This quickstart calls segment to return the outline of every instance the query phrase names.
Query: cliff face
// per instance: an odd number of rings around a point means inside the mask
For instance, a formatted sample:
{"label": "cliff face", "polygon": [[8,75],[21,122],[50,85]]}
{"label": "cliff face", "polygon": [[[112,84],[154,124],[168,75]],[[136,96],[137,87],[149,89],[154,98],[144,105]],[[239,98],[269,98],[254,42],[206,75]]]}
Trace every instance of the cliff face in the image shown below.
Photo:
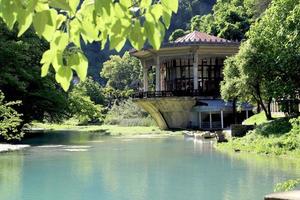
{"label": "cliff face", "polygon": [[[166,34],[165,40],[167,40],[172,32],[177,29],[181,28],[182,29],[187,29],[189,25],[189,22],[192,17],[196,15],[204,15],[211,12],[212,8],[216,1],[217,0],[179,0],[179,8],[178,13],[173,16],[170,27],[167,31]],[[117,54],[123,55],[122,54],[131,48],[130,44],[126,44],[121,52],[117,53],[119,52],[109,50],[108,45],[104,50],[100,50],[100,46],[97,42],[92,44],[84,45],[83,49],[89,61],[89,68],[88,75],[93,77],[93,78],[101,83],[104,83],[99,74],[102,68],[102,64],[107,60],[108,60],[110,55]]]}

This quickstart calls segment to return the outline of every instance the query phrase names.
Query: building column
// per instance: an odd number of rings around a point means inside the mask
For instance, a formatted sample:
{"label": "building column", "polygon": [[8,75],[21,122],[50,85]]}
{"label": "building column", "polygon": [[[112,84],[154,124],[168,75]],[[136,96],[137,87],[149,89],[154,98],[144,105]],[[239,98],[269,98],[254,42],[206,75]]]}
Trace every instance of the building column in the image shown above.
{"label": "building column", "polygon": [[223,110],[221,110],[221,127],[223,130],[224,126],[223,114]]}
{"label": "building column", "polygon": [[156,67],[155,65],[156,71],[155,69],[156,73],[156,91],[160,91],[161,89],[160,74],[160,60],[158,55],[156,58]]}
{"label": "building column", "polygon": [[202,114],[203,113],[199,112],[199,127],[201,130],[202,126]]}
{"label": "building column", "polygon": [[248,110],[246,110],[246,119],[250,118],[249,117]]}
{"label": "building column", "polygon": [[210,111],[209,113],[210,125],[210,129],[212,129],[212,115]]}
{"label": "building column", "polygon": [[146,92],[148,91],[148,69],[144,61],[143,62],[143,91]]}
{"label": "building column", "polygon": [[193,82],[194,90],[198,90],[198,55],[197,50],[194,54],[194,58],[193,69]]}

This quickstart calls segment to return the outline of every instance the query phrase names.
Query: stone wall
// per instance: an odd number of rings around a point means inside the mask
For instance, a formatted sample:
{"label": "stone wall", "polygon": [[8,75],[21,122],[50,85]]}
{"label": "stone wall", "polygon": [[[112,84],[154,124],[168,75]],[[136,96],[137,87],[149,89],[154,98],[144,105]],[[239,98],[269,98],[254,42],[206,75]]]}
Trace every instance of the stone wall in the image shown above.
{"label": "stone wall", "polygon": [[255,127],[252,125],[248,125],[236,124],[232,124],[231,127],[231,136],[234,137],[241,137],[245,136],[248,131],[253,129]]}

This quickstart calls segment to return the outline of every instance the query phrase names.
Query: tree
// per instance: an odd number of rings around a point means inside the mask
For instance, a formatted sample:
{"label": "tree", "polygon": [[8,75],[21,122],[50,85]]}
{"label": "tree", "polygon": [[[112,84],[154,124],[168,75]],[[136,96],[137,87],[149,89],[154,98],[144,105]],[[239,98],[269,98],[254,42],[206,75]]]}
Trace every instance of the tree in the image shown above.
{"label": "tree", "polygon": [[150,115],[143,110],[137,105],[133,103],[131,99],[127,99],[127,100],[122,101],[117,104],[115,103],[112,107],[108,112],[105,118],[105,123],[108,124],[118,125],[127,126],[150,126],[156,123],[154,121],[150,116]]}
{"label": "tree", "polygon": [[86,88],[81,85],[76,85],[69,94],[69,99],[68,97],[69,103],[70,113],[72,117],[74,117],[79,120],[80,125],[81,124],[86,124],[91,122],[94,123],[99,123],[103,121],[103,108],[101,105],[97,104],[91,100],[91,97],[87,94],[88,92]]}
{"label": "tree", "polygon": [[70,46],[75,46],[81,49],[81,40],[85,43],[100,42],[103,49],[108,41],[111,49],[121,50],[128,38],[133,47],[137,49],[141,49],[147,40],[155,49],[159,48],[164,37],[165,33],[165,29],[169,27],[172,14],[177,12],[178,4],[178,0],[163,0],[154,2],[147,0],[134,1],[132,0],[122,0],[118,1],[110,0],[99,0],[95,1],[83,0],[53,0],[49,1],[37,0],[28,1],[6,0],[0,0],[0,16],[11,30],[17,23],[20,37],[32,24],[37,34],[51,44],[49,50],[45,51],[41,60],[42,65],[42,77],[47,76],[51,65],[54,70],[56,81],[61,85],[64,90],[67,90],[73,77],[74,70],[81,80],[85,80],[87,72],[88,64],[86,56],[81,51],[75,52],[67,57],[63,57],[65,52]]}
{"label": "tree", "polygon": [[237,101],[241,98],[244,92],[243,90],[242,92],[242,83],[240,75],[241,75],[236,61],[234,57],[230,57],[225,60],[223,73],[224,75],[224,79],[221,83],[221,95],[223,99],[230,101],[232,101],[233,105],[233,110],[234,122],[237,123],[236,108]]}
{"label": "tree", "polygon": [[119,95],[124,97],[128,92],[140,87],[141,86],[142,68],[140,62],[137,58],[133,57],[130,56],[128,52],[127,52],[122,56],[124,57],[116,56],[111,56],[110,59],[103,64],[103,68],[100,74],[101,76],[107,80],[106,87],[106,88],[110,88],[113,90],[123,93],[123,95]]}
{"label": "tree", "polygon": [[193,31],[200,31],[200,27],[202,23],[201,20],[201,16],[199,15],[195,15],[197,16],[192,17],[190,24],[190,30]]}
{"label": "tree", "polygon": [[85,81],[81,82],[75,87],[80,88],[82,88],[85,92],[86,90],[86,95],[90,97],[91,101],[92,101],[96,104],[104,105],[105,103],[105,97],[103,93],[103,89],[99,83],[95,81],[90,77],[88,77]]}
{"label": "tree", "polygon": [[22,127],[22,121],[21,117],[22,115],[17,112],[13,107],[14,105],[18,105],[22,102],[18,101],[12,102],[5,102],[4,99],[4,95],[2,91],[0,89],[0,136],[4,139],[6,140],[19,139],[23,136],[23,134],[20,130]]}
{"label": "tree", "polygon": [[247,9],[248,13],[251,13],[253,20],[253,21],[260,17],[262,13],[266,10],[272,1],[273,0],[244,0],[244,4]]}
{"label": "tree", "polygon": [[175,30],[171,35],[170,34],[169,41],[174,41],[179,38],[185,35],[187,33],[185,31],[181,29],[179,29]]}
{"label": "tree", "polygon": [[226,39],[233,40],[240,40],[244,39],[246,33],[249,29],[251,21],[251,14],[248,13],[243,1],[244,0],[220,0],[213,6],[213,14],[209,14],[201,17],[202,18],[197,17],[190,23],[193,25],[191,28],[212,34]]}
{"label": "tree", "polygon": [[[249,39],[243,43],[238,54],[235,57],[235,61],[238,65],[242,83],[240,88],[246,96],[250,96],[258,102],[265,113],[267,119],[272,119],[270,106],[272,99],[294,99],[300,90],[300,85],[299,81],[300,73],[299,58],[300,43],[299,41],[300,37],[298,33],[299,28],[300,8],[300,3],[292,0],[275,0],[267,10],[260,20],[255,23],[251,28],[248,35]],[[225,77],[224,81],[228,82],[232,81]]]}
{"label": "tree", "polygon": [[49,77],[41,78],[40,73],[40,65],[39,61],[42,57],[43,52],[49,47],[44,40],[39,39],[30,29],[27,33],[18,38],[16,29],[9,31],[4,24],[0,21],[0,67],[1,71],[0,76],[0,88],[5,95],[7,101],[13,101],[18,100],[22,101],[22,104],[15,108],[18,112],[22,114],[22,123],[27,123],[33,120],[42,120],[46,117],[50,121],[58,121],[64,117],[65,117],[67,108],[67,97],[55,82],[55,79],[53,73],[49,73]]}
{"label": "tree", "polygon": [[231,40],[236,40],[240,41],[245,38],[245,33],[249,30],[250,26],[261,14],[266,9],[270,2],[270,0],[219,0],[213,7],[213,12],[202,16],[198,15],[194,16],[191,20],[190,24],[190,28],[192,31],[196,30],[204,32]]}
{"label": "tree", "polygon": [[109,107],[125,98],[128,98],[137,88],[141,87],[142,68],[140,62],[137,58],[130,56],[127,51],[122,57],[118,56],[111,56],[109,60],[104,63],[100,76],[107,80],[106,85],[103,90],[108,106]]}
{"label": "tree", "polygon": [[210,13],[213,6],[216,2],[216,0],[179,0],[179,4],[178,11],[172,18],[171,24],[170,27],[167,32],[169,33],[167,35],[169,39],[169,37],[172,33],[173,32],[178,29],[188,30],[190,26],[189,23],[192,17],[196,15],[202,16]]}

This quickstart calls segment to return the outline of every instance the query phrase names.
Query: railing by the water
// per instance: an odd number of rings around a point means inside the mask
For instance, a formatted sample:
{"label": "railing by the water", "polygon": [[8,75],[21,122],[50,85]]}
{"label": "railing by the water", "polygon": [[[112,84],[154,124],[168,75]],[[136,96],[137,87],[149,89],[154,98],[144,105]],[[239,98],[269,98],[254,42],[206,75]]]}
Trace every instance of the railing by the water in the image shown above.
{"label": "railing by the water", "polygon": [[216,97],[219,95],[215,93],[217,92],[205,92],[198,90],[176,90],[172,91],[155,91],[139,92],[135,93],[130,97],[137,99],[142,98],[146,98],[165,97],[182,97],[186,96],[190,97],[203,96],[211,96]]}

